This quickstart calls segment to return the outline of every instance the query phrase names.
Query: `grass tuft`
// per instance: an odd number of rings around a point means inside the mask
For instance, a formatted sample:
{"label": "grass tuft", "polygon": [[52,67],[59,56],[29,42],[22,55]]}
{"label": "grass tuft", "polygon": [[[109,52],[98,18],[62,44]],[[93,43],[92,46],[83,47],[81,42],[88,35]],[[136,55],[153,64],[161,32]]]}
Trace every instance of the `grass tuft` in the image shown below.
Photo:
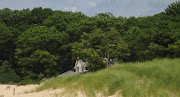
{"label": "grass tuft", "polygon": [[36,91],[41,91],[46,89],[50,89],[65,88],[67,89],[69,93],[73,91],[80,91],[84,93],[89,97],[93,97],[97,95],[98,93],[102,93],[105,96],[114,95],[117,91],[121,91],[120,92],[123,97],[147,97],[151,96],[155,97],[157,96],[159,97],[180,96],[180,59],[156,59],[152,61],[143,62],[131,63],[124,63],[102,70],[98,71],[94,73],[89,73],[82,75],[78,75],[73,77],[57,78],[53,78],[45,82],[42,86],[37,88]]}

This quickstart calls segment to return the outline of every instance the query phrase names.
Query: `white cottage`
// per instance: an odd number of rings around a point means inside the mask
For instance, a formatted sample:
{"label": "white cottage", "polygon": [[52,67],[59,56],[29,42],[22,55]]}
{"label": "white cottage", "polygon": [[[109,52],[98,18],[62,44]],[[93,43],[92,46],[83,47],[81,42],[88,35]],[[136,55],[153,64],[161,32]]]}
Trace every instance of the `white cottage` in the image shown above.
{"label": "white cottage", "polygon": [[77,59],[75,65],[74,70],[75,68],[76,73],[83,73],[88,71],[87,68],[87,66],[88,62],[84,62],[80,59]]}

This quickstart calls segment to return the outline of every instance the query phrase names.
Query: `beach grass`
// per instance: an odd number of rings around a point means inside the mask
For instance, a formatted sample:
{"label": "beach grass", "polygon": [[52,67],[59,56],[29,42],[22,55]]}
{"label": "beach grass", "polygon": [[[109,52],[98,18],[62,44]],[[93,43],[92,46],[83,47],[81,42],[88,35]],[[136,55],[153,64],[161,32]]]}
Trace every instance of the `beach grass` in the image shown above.
{"label": "beach grass", "polygon": [[94,97],[99,93],[103,94],[105,96],[109,96],[114,94],[118,91],[119,91],[118,95],[125,97],[167,97],[173,96],[176,97],[180,97],[180,58],[175,58],[177,59],[156,59],[152,61],[141,62],[131,63],[122,63],[96,72],[84,74],[80,74],[73,77],[57,78],[53,78],[46,81],[39,87],[35,90],[38,91],[42,91],[48,89],[52,89],[65,88],[67,93],[80,91],[84,93],[89,97]]}

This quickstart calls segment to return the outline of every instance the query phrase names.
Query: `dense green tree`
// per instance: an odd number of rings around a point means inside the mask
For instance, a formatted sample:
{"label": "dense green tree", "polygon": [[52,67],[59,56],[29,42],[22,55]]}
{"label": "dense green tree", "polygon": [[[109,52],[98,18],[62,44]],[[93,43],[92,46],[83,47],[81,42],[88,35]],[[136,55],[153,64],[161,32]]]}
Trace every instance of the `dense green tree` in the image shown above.
{"label": "dense green tree", "polygon": [[52,55],[47,51],[46,51],[37,50],[33,52],[30,56],[31,57],[27,57],[19,58],[18,64],[21,69],[18,70],[20,70],[22,75],[25,76],[29,76],[33,79],[42,79],[44,77],[50,77],[56,74],[56,69],[57,65],[56,61],[58,58],[53,55]]}
{"label": "dense green tree", "polygon": [[0,10],[0,19],[2,23],[3,21],[6,25],[10,25],[13,17],[12,18],[13,11],[11,9],[7,8],[6,8],[2,10]]}
{"label": "dense green tree", "polygon": [[[7,27],[6,24],[2,23],[0,23],[0,52],[1,52],[0,56],[0,60],[3,61],[8,60],[13,67],[15,67],[14,55],[16,46],[15,44],[16,38],[17,40],[18,33],[17,29],[16,29],[12,27]],[[1,61],[0,64],[1,66]]]}
{"label": "dense green tree", "polygon": [[8,61],[4,61],[0,67],[0,80],[1,78],[0,83],[11,83],[12,84],[14,82],[19,82],[21,79],[16,73],[12,67],[12,66]]}
{"label": "dense green tree", "polygon": [[132,27],[132,28],[125,32],[125,33],[124,37],[123,37],[126,42],[128,43],[131,54],[130,61],[134,61],[139,60],[139,61],[146,60],[145,57],[146,59],[145,55],[146,57],[146,53],[145,53],[149,45],[148,45],[150,42],[150,37],[149,33],[144,32],[140,29],[137,27]]}
{"label": "dense green tree", "polygon": [[84,60],[89,62],[89,66],[88,64],[89,69],[93,71],[93,70],[97,70],[106,66],[107,60],[111,60],[118,59],[124,61],[130,55],[129,52],[128,45],[121,39],[118,36],[119,33],[118,33],[113,29],[110,30],[110,32],[105,33],[101,30],[99,29],[97,30],[96,30],[91,34],[84,33],[81,37],[81,43],[77,43],[74,45],[72,50],[75,57],[78,57]]}
{"label": "dense green tree", "polygon": [[180,11],[180,2],[178,1],[172,3],[168,6],[169,7],[165,9],[166,14],[168,15],[179,16],[180,14],[179,9]]}
{"label": "dense green tree", "polygon": [[52,9],[46,8],[42,9],[44,8],[40,7],[38,8],[36,8],[32,9],[31,14],[31,23],[34,24],[40,24],[38,23],[42,24],[45,19],[46,19],[53,14],[53,13]]}
{"label": "dense green tree", "polygon": [[170,53],[169,57],[174,57],[172,58],[179,57],[180,57],[180,40],[179,40],[173,44],[169,44],[168,50]]}
{"label": "dense green tree", "polygon": [[[63,61],[63,56],[67,56],[62,54],[64,54],[66,50],[64,50],[64,45],[67,45],[68,41],[68,36],[66,33],[62,33],[56,30],[56,28],[52,27],[53,28],[48,28],[44,26],[39,26],[41,27],[37,27],[29,29],[20,35],[16,43],[17,45],[16,53],[16,57],[18,62],[18,66],[22,67],[21,66],[23,65],[27,70],[29,66],[30,66],[32,58],[33,54],[39,50],[41,50],[43,54],[44,52],[50,54],[49,56],[58,56],[56,57],[60,59],[55,60],[57,61],[59,66],[56,66],[56,68],[54,70],[58,72],[63,72],[62,69],[66,69],[65,70],[68,68],[61,68],[64,67],[60,65],[62,64],[64,64]],[[63,63],[59,64],[58,60],[62,60],[60,61]],[[31,71],[35,70],[37,68],[33,68]],[[42,65],[37,63],[36,63],[36,65]],[[68,61],[65,58],[66,62]],[[24,66],[23,64],[24,62]],[[68,64],[67,62],[66,64]],[[45,65],[44,63],[43,65]],[[21,71],[23,71],[22,69]],[[26,71],[25,69],[24,71]],[[63,50],[65,51],[62,51]],[[57,71],[58,70],[60,71]]]}

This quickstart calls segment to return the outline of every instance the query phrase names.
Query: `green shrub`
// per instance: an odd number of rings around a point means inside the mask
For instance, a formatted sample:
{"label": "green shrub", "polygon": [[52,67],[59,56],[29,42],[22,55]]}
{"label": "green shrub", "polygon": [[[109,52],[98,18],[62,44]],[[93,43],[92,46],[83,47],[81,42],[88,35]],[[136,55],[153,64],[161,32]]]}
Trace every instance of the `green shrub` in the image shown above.
{"label": "green shrub", "polygon": [[7,83],[13,83],[11,82],[16,83],[18,82],[22,79],[14,72],[11,72],[7,73],[0,73],[0,83],[4,83],[2,84]]}
{"label": "green shrub", "polygon": [[24,80],[21,80],[18,84],[18,86],[21,85],[34,84],[39,84],[39,81],[34,80],[32,79],[28,76],[27,76],[22,79]]}
{"label": "green shrub", "polygon": [[12,66],[10,66],[8,61],[4,61],[2,64],[2,66],[0,66],[0,83],[16,83],[20,81],[21,79],[11,67]]}

